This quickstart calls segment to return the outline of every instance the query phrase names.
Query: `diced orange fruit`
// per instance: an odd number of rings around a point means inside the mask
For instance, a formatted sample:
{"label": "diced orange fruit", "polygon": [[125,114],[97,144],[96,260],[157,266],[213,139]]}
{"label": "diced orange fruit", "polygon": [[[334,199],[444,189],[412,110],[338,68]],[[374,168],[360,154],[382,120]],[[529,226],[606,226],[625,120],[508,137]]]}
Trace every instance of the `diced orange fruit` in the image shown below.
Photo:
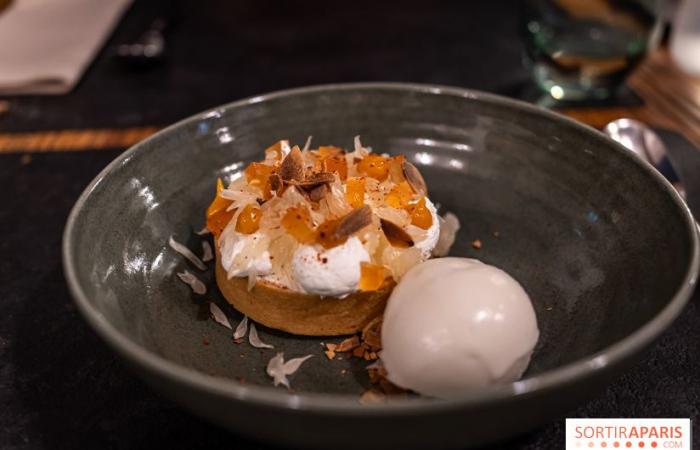
{"label": "diced orange fruit", "polygon": [[383,182],[387,178],[389,170],[388,160],[380,155],[370,153],[359,162],[357,168],[359,172]]}
{"label": "diced orange fruit", "polygon": [[355,209],[364,206],[365,184],[365,178],[351,178],[347,180],[346,187],[345,197],[350,206]]}
{"label": "diced orange fruit", "polygon": [[274,144],[266,149],[265,150],[265,155],[266,159],[271,159],[281,161],[282,159],[282,149],[281,145],[282,141],[279,141]]}
{"label": "diced orange fruit", "polygon": [[313,164],[312,171],[313,173],[317,173],[325,171],[325,161],[322,159],[316,159]]}
{"label": "diced orange fruit", "polygon": [[274,169],[273,167],[260,163],[252,162],[245,170],[246,179],[249,185],[259,187],[263,194],[263,199],[267,200],[272,197],[269,179]]}
{"label": "diced orange fruit", "polygon": [[243,209],[237,218],[236,227],[237,232],[245,234],[251,234],[255,232],[259,229],[259,225],[262,215],[261,209],[251,204],[247,204]]}
{"label": "diced orange fruit", "polygon": [[333,173],[333,172],[337,172],[341,180],[346,180],[347,176],[347,162],[344,156],[333,156],[326,158],[323,162],[325,171]]}
{"label": "diced orange fruit", "polygon": [[328,157],[335,156],[342,152],[343,151],[340,147],[330,146],[319,146],[318,150],[316,152],[319,157],[323,159],[327,158]]}
{"label": "diced orange fruit", "polygon": [[212,215],[207,218],[207,227],[215,237],[219,238],[218,237],[231,220],[236,211],[237,210],[227,211],[224,209]]}
{"label": "diced orange fruit", "polygon": [[262,186],[268,181],[269,177],[273,171],[273,167],[266,165],[261,163],[253,162],[245,169],[245,173],[248,184],[255,186]]}
{"label": "diced orange fruit", "polygon": [[221,197],[220,194],[223,189],[223,183],[221,179],[217,179],[217,183],[216,194],[214,199],[208,208],[206,213],[207,219],[207,227],[217,238],[230,221],[236,211],[225,211],[231,205],[232,201]]}
{"label": "diced orange fruit", "polygon": [[391,181],[398,184],[403,181],[405,181],[405,177],[403,173],[403,162],[405,161],[405,157],[402,155],[390,157],[388,164],[389,169],[389,177]]}
{"label": "diced orange fruit", "polygon": [[402,181],[394,186],[386,197],[385,200],[388,206],[395,208],[404,208],[409,205],[409,203],[413,195],[413,191],[407,181]]}
{"label": "diced orange fruit", "polygon": [[429,209],[427,207],[425,201],[425,197],[421,197],[419,201],[415,204],[408,207],[411,218],[411,223],[414,225],[423,229],[427,229],[431,227],[433,219]]}
{"label": "diced orange fruit", "polygon": [[361,275],[358,287],[361,291],[375,291],[381,287],[385,278],[385,271],[384,266],[365,262],[361,262]]}
{"label": "diced orange fruit", "polygon": [[335,231],[340,221],[339,219],[334,219],[332,220],[328,220],[323,223],[318,227],[317,232],[317,242],[327,249],[335,247],[344,243],[347,239],[347,237],[340,239],[335,238]]}
{"label": "diced orange fruit", "polygon": [[222,209],[226,209],[233,201],[225,199],[219,195],[223,190],[223,182],[219,177],[217,180],[215,198],[209,206],[206,213],[208,217],[214,214]]}
{"label": "diced orange fruit", "polygon": [[307,244],[314,242],[316,234],[311,224],[312,224],[309,212],[307,208],[300,206],[288,208],[281,221],[283,227],[300,243]]}

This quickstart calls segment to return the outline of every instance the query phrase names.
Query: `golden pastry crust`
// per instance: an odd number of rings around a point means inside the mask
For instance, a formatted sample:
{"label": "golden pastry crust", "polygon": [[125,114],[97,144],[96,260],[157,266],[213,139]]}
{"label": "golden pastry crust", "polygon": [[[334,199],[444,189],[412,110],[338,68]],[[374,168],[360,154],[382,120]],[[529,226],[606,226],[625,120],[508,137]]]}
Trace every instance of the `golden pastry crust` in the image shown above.
{"label": "golden pastry crust", "polygon": [[216,249],[216,281],[221,292],[229,303],[252,320],[269,327],[298,335],[319,336],[331,336],[352,334],[361,331],[366,324],[383,313],[388,298],[395,284],[390,278],[376,291],[353,293],[342,299],[300,293],[259,280],[250,292],[247,288],[248,279],[244,277],[234,277],[229,279],[221,264],[217,242]]}

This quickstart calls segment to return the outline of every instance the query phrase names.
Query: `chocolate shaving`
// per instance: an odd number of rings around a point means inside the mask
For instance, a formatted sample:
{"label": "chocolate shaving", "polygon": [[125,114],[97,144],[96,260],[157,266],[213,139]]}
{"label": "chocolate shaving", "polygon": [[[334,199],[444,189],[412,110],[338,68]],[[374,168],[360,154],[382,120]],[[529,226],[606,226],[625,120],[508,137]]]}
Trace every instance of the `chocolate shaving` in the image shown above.
{"label": "chocolate shaving", "polygon": [[315,187],[309,191],[309,199],[314,202],[318,202],[326,196],[330,191],[330,189],[327,184],[322,184]]}
{"label": "chocolate shaving", "polygon": [[289,187],[290,189],[294,189],[302,196],[308,201],[311,201],[310,196],[308,191],[296,185],[290,185]]}
{"label": "chocolate shaving", "polygon": [[303,181],[299,182],[293,182],[291,183],[307,189],[315,187],[322,184],[327,184],[333,182],[335,179],[335,175],[330,172],[320,172],[318,173],[312,174],[306,177]]}
{"label": "chocolate shaving", "polygon": [[352,211],[342,218],[333,234],[333,238],[340,240],[345,239],[366,226],[371,224],[372,214],[371,208],[367,205],[365,205]]}
{"label": "chocolate shaving", "polygon": [[283,160],[280,167],[279,174],[282,180],[289,182],[294,181],[300,182],[304,180],[304,162],[302,154],[298,146],[294,146],[288,155]]}
{"label": "chocolate shaving", "polygon": [[330,191],[328,184],[335,180],[335,174],[328,172],[321,172],[307,176],[302,182],[292,181],[288,182],[288,184],[295,186],[303,196],[304,195],[309,201],[318,202],[327,195]]}
{"label": "chocolate shaving", "polygon": [[281,177],[277,174],[274,173],[269,176],[270,188],[274,191],[279,193],[279,191],[282,187],[283,183]]}
{"label": "chocolate shaving", "polygon": [[403,248],[413,247],[414,242],[410,235],[402,228],[389,220],[381,219],[380,221],[382,229],[390,244],[394,247]]}
{"label": "chocolate shaving", "polygon": [[423,177],[417,168],[413,164],[409,162],[404,160],[402,167],[404,176],[414,192],[423,196],[427,195],[427,187]]}

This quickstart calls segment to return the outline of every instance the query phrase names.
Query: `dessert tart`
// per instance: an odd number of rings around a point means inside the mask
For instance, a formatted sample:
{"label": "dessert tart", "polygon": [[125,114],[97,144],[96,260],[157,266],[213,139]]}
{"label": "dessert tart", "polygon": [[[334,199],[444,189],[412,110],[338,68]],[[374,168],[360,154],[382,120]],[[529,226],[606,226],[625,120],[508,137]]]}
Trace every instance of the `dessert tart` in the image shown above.
{"label": "dessert tart", "polygon": [[321,146],[316,149],[293,147],[286,141],[280,141],[265,150],[264,160],[250,164],[226,186],[218,179],[216,195],[206,212],[208,227],[215,239],[217,285],[227,301],[251,319],[269,327],[300,335],[343,335],[357,332],[384,311],[387,299],[397,281],[412,267],[429,258],[438,241],[441,224],[435,207],[428,197],[426,184],[418,169],[403,156],[379,155],[362,146],[359,138],[355,138],[355,148],[351,152],[332,146]]}

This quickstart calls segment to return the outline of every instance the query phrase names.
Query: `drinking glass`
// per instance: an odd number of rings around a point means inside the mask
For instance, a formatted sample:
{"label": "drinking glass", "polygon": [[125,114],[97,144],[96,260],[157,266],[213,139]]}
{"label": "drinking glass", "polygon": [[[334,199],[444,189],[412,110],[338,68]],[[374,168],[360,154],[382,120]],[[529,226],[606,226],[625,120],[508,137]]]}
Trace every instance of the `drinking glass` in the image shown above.
{"label": "drinking glass", "polygon": [[557,100],[604,99],[613,96],[631,70],[638,64],[649,49],[657,45],[662,30],[654,15],[654,0],[525,0],[521,28],[524,39],[527,58],[526,62],[530,67],[535,81],[539,88]]}

